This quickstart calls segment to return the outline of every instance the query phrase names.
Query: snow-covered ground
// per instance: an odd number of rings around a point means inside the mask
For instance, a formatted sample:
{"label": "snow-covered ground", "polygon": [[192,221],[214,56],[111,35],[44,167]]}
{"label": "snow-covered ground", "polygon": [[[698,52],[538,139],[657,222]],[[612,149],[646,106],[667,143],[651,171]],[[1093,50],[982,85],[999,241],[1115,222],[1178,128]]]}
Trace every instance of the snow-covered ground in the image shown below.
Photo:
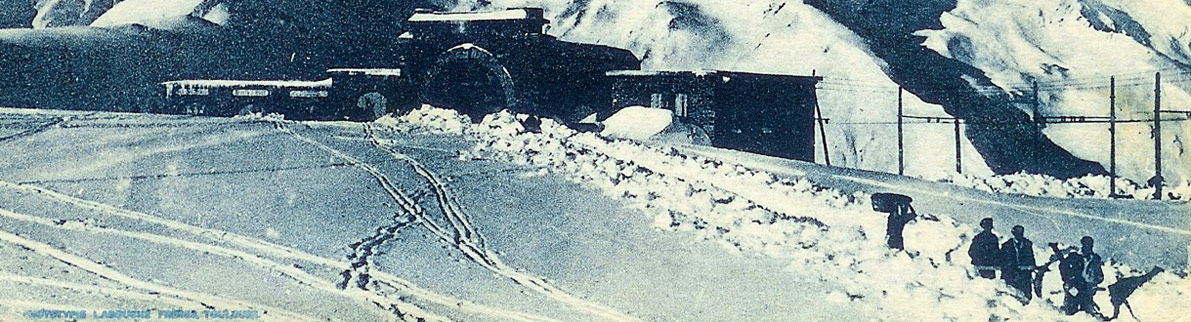
{"label": "snow-covered ground", "polygon": [[[459,118],[452,111],[424,108],[417,114],[441,116],[420,118],[424,127],[436,132],[470,133],[481,139],[481,144],[463,158],[493,158],[517,164],[543,166],[543,173],[560,173],[578,182],[594,185],[610,196],[627,199],[653,216],[654,227],[664,230],[685,231],[741,251],[759,253],[791,261],[788,270],[829,279],[846,280],[847,287],[817,295],[836,304],[850,303],[883,320],[981,320],[989,315],[1014,320],[1054,320],[1062,318],[1046,305],[1019,306],[1009,298],[1000,282],[972,281],[965,250],[967,239],[977,231],[943,214],[931,214],[938,219],[922,221],[908,228],[909,239],[922,241],[909,247],[910,253],[892,253],[883,248],[883,218],[869,209],[865,192],[846,193],[818,185],[803,177],[782,177],[720,159],[688,155],[675,149],[651,147],[629,141],[609,140],[587,133],[578,133],[545,119],[541,133],[526,132],[515,116],[507,114],[492,115],[476,126],[461,130],[453,120]],[[1191,304],[1184,273],[1162,275],[1148,291],[1160,293],[1146,298],[1163,298],[1143,305],[1153,314],[1142,319],[1165,319],[1185,316],[1187,312],[1167,308]],[[1119,263],[1107,268],[1110,285],[1120,273],[1127,277],[1141,273]],[[1058,291],[1044,297],[1052,306],[1063,301]],[[1061,286],[1052,279],[1044,288],[1055,291]],[[1049,258],[1049,250],[1039,248],[1037,258]],[[1101,306],[1107,308],[1107,294],[1101,294]],[[935,310],[920,310],[924,307],[939,307]]]}
{"label": "snow-covered ground", "polygon": [[[1102,200],[1068,201],[996,195],[939,183],[820,166],[707,147],[613,139],[573,131],[546,119],[538,132],[525,131],[518,116],[500,112],[474,124],[452,111],[425,107],[406,115],[365,123],[284,121],[276,117],[213,118],[1,109],[0,152],[13,156],[0,161],[0,253],[20,260],[0,262],[0,282],[13,291],[0,294],[0,312],[7,320],[31,309],[203,309],[202,303],[213,308],[257,312],[266,320],[374,320],[398,317],[456,320],[842,320],[1091,320],[1086,315],[1064,316],[1055,311],[1057,278],[1048,275],[1045,299],[1022,307],[1000,280],[972,279],[965,250],[978,217],[995,217],[1000,231],[1020,222],[1039,246],[1050,240],[1073,245],[1082,233],[1096,236],[1103,256],[1120,260],[1106,268],[1107,284],[1158,263],[1169,270],[1135,292],[1131,304],[1142,321],[1177,319],[1191,314],[1184,246],[1191,244],[1190,222],[1171,217],[1187,211],[1186,204]],[[868,194],[883,191],[907,193],[925,216],[906,227],[908,252],[890,252],[883,245],[884,216],[870,210]],[[1081,206],[1114,213],[1087,216]],[[1111,308],[1105,291],[1096,298],[1102,308]]]}

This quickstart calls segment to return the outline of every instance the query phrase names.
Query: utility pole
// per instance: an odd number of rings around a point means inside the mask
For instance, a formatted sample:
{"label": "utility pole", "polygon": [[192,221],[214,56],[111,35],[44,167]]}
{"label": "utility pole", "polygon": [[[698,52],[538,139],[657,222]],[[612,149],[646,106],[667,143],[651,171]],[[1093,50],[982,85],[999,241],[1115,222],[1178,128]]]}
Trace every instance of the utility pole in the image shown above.
{"label": "utility pole", "polygon": [[[817,93],[817,89],[813,94],[815,105],[815,113],[820,135],[823,148],[823,154],[826,165],[831,166],[829,150],[827,143],[827,140],[824,127],[825,123],[818,100]],[[817,77],[817,70],[812,70],[812,77]]]}
{"label": "utility pole", "polygon": [[903,106],[903,96],[904,88],[899,86],[898,95],[897,128],[898,150],[898,175],[905,175],[904,147],[903,124],[903,117],[904,113]]}
{"label": "utility pole", "polygon": [[1040,111],[1039,88],[1037,80],[1032,80],[1032,95],[1033,93],[1032,101],[1033,113],[1032,117],[1035,125],[1035,132],[1033,146],[1033,153],[1035,160],[1040,159],[1043,121]]}
{"label": "utility pole", "polygon": [[956,171],[958,174],[962,174],[962,154],[961,149],[960,126],[960,119],[956,117],[953,121],[954,125],[955,145]]}
{"label": "utility pole", "polygon": [[1160,119],[1161,114],[1160,110],[1161,106],[1161,75],[1158,71],[1155,75],[1155,99],[1153,121],[1153,133],[1155,149],[1155,175],[1151,183],[1156,187],[1154,198],[1161,201],[1163,188],[1161,148],[1161,124]]}
{"label": "utility pole", "polygon": [[1109,197],[1112,198],[1117,195],[1116,185],[1115,181],[1117,176],[1116,153],[1116,131],[1115,84],[1115,76],[1110,78],[1110,188]]}

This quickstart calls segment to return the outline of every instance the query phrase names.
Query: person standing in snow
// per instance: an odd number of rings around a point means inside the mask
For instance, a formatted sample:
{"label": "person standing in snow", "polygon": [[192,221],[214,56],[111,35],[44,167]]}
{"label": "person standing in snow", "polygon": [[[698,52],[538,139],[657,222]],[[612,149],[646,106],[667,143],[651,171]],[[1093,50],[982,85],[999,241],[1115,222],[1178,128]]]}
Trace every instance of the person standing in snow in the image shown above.
{"label": "person standing in snow", "polygon": [[916,215],[912,207],[907,203],[897,205],[897,211],[890,213],[887,219],[887,244],[891,249],[904,250],[903,230],[906,224],[915,219]]}
{"label": "person standing in snow", "polygon": [[909,196],[891,193],[876,193],[871,196],[871,202],[874,211],[888,213],[886,241],[889,248],[899,250],[904,250],[904,242],[902,234],[905,225],[916,218],[916,214],[911,204],[912,200]]}
{"label": "person standing in snow", "polygon": [[996,276],[996,270],[1001,266],[1000,259],[1001,259],[998,247],[999,239],[992,231],[993,227],[993,218],[985,218],[981,220],[980,225],[983,230],[974,237],[972,244],[968,251],[972,263],[980,276],[987,279],[994,279]]}
{"label": "person standing in snow", "polygon": [[1023,304],[1027,304],[1032,298],[1032,292],[1031,288],[1032,278],[1032,273],[1036,266],[1033,250],[1032,242],[1028,239],[1024,237],[1024,227],[1017,225],[1011,229],[1013,237],[1005,242],[1001,245],[1001,251],[1003,263],[1002,270],[1002,277],[1008,285],[1018,290],[1023,295],[1022,300]]}
{"label": "person standing in snow", "polygon": [[1065,310],[1068,315],[1072,315],[1080,310],[1094,316],[1099,316],[1094,300],[1097,287],[1103,280],[1102,261],[1101,257],[1093,251],[1094,241],[1091,236],[1083,236],[1081,240],[1082,248],[1080,253],[1072,254],[1071,266],[1078,270],[1074,270],[1072,288],[1075,293],[1071,299],[1071,303],[1065,303]]}

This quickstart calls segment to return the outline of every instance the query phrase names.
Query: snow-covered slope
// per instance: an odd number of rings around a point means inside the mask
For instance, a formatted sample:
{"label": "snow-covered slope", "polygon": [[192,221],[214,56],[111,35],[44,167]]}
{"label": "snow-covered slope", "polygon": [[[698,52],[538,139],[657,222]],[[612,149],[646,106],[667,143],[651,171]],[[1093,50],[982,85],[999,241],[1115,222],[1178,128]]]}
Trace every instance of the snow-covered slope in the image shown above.
{"label": "snow-covered slope", "polygon": [[121,0],[38,0],[36,6],[36,14],[30,23],[33,28],[46,28],[72,26],[84,26],[89,24],[106,11],[112,8],[114,4]]}
{"label": "snow-covered slope", "polygon": [[[1054,309],[1063,302],[1058,278],[1043,279],[1046,292],[1032,305],[1021,306],[1001,281],[975,278],[964,251],[976,229],[943,213],[928,213],[906,229],[910,240],[916,241],[909,252],[889,252],[883,243],[884,217],[872,213],[866,192],[845,193],[816,183],[801,175],[776,174],[750,167],[727,158],[701,156],[629,141],[601,138],[591,133],[578,133],[550,120],[543,120],[540,134],[525,130],[517,116],[505,113],[486,116],[482,122],[460,130],[455,121],[459,116],[451,111],[422,107],[418,124],[392,124],[399,129],[468,134],[481,141],[471,152],[461,154],[461,159],[494,160],[542,167],[542,174],[557,174],[597,188],[609,196],[627,200],[652,217],[656,229],[684,232],[724,243],[725,247],[791,261],[787,273],[813,279],[844,281],[844,288],[808,295],[836,305],[846,305],[874,320],[895,321],[968,321],[994,319],[1033,321],[1078,320],[1091,318],[1085,315],[1065,317]],[[1136,295],[1145,303],[1133,306],[1143,320],[1176,318],[1187,314],[1185,307],[1191,300],[1191,294],[1184,290],[1189,281],[1180,275],[1163,274]],[[1128,265],[1113,263],[1106,267],[1106,286],[1122,277],[1140,274]],[[1049,258],[1050,252],[1039,245],[1035,250],[1039,259]],[[1102,308],[1109,308],[1107,294],[1097,296]]]}
{"label": "snow-covered slope", "polygon": [[[831,160],[835,165],[890,172],[896,171],[895,127],[891,124],[896,113],[898,83],[939,84],[929,78],[949,75],[920,74],[921,70],[891,74],[890,64],[923,64],[902,50],[883,54],[898,58],[894,63],[883,60],[868,45],[893,41],[916,43],[926,36],[925,46],[988,75],[999,88],[990,88],[973,80],[971,91],[1025,97],[1029,79],[1042,81],[1042,113],[1053,115],[1087,114],[1106,115],[1105,89],[1081,89],[1094,81],[1106,83],[1109,75],[1121,74],[1130,85],[1141,85],[1150,71],[1165,70],[1176,76],[1187,71],[1189,5],[1176,0],[1151,2],[1054,0],[1050,1],[957,1],[955,9],[938,17],[921,17],[893,12],[915,6],[902,6],[893,1],[846,4],[808,4],[795,0],[702,1],[698,0],[669,1],[653,0],[622,1],[496,0],[463,2],[459,8],[544,6],[554,22],[551,32],[567,40],[598,43],[629,48],[644,59],[645,68],[706,68],[825,76],[819,94],[824,116],[832,120],[826,125]],[[938,178],[954,171],[951,127],[934,124],[907,124],[907,174]],[[1044,129],[1045,135],[1078,158],[1108,164],[1104,146],[1108,136],[1103,125],[1054,125]],[[1147,125],[1123,125],[1119,143],[1129,148],[1121,151],[1120,172],[1134,181],[1145,182],[1152,174],[1152,158],[1146,158]],[[1187,134],[1175,123],[1167,123],[1167,178],[1174,184],[1188,176],[1182,137]],[[1050,161],[1039,161],[1037,166],[1021,161],[1030,152],[1010,153],[992,166],[1007,175],[1024,169],[1076,176]],[[990,142],[982,152],[1016,150],[1028,132],[1000,132],[996,128],[975,134]],[[1138,116],[1152,101],[1143,85],[1119,96],[1122,114]],[[866,39],[848,28],[867,28],[863,34],[880,33],[871,29],[883,19],[904,19],[891,25],[918,26],[906,34],[885,35],[883,39]],[[906,115],[947,116],[938,105],[924,103],[918,96],[906,93]],[[963,168],[966,175],[984,175],[991,170],[965,139]],[[1168,106],[1183,106],[1188,85],[1166,84]],[[950,91],[923,85],[914,91],[954,105],[967,104],[964,98],[939,98]],[[943,31],[928,31],[933,21],[942,21]],[[842,6],[830,15],[816,8]],[[968,111],[968,117],[980,117],[980,109]],[[950,7],[949,1],[936,1],[940,7]],[[959,75],[954,82],[970,82]],[[1009,104],[995,100],[981,104]],[[1004,117],[1004,112],[984,117]],[[1058,157],[1056,162],[1075,160]]]}
{"label": "snow-covered slope", "polygon": [[[927,37],[924,45],[946,56],[979,68],[999,87],[1006,91],[1030,94],[1033,80],[1038,82],[1042,113],[1050,115],[1084,115],[1107,116],[1109,108],[1109,76],[1117,76],[1117,113],[1121,119],[1153,119],[1154,72],[1163,71],[1162,104],[1167,110],[1185,110],[1191,102],[1191,29],[1191,5],[1183,1],[1049,0],[1037,1],[1018,1],[1010,0],[982,1],[960,0],[954,9],[942,14],[942,30],[925,30],[917,33]],[[1118,134],[1120,174],[1142,183],[1154,175],[1152,125],[1145,123],[1120,125]],[[1078,157],[1109,165],[1107,124],[1060,125],[1049,125],[1043,132]],[[1164,175],[1172,185],[1191,178],[1191,158],[1186,141],[1191,138],[1187,122],[1164,122],[1163,127]],[[1164,119],[1181,119],[1182,115],[1167,114]]]}
{"label": "snow-covered slope", "polygon": [[[816,74],[826,78],[818,94],[824,117],[832,119],[826,127],[829,153],[832,165],[897,172],[896,126],[892,124],[897,112],[897,86],[883,71],[885,62],[873,56],[863,39],[811,6],[795,1],[750,0],[746,1],[608,1],[492,0],[496,7],[541,6],[552,16],[552,27],[549,32],[569,41],[597,43],[630,49],[643,60],[643,69],[714,69],[804,75]],[[939,151],[954,151],[952,129],[944,126],[907,128],[907,174],[939,177],[954,170],[954,154]],[[964,173],[982,175],[992,173],[967,140],[963,140]],[[950,116],[937,105],[924,103],[913,95],[905,95],[905,114],[932,116]],[[865,80],[864,87],[851,86],[851,80]],[[460,9],[475,7],[465,3]]]}
{"label": "snow-covered slope", "polygon": [[223,4],[209,5],[212,1],[202,0],[171,0],[167,1],[155,0],[127,0],[119,3],[99,16],[91,25],[95,27],[111,27],[130,24],[138,24],[161,29],[174,29],[189,25],[200,24],[199,20],[219,25],[227,23],[228,15],[227,6]]}

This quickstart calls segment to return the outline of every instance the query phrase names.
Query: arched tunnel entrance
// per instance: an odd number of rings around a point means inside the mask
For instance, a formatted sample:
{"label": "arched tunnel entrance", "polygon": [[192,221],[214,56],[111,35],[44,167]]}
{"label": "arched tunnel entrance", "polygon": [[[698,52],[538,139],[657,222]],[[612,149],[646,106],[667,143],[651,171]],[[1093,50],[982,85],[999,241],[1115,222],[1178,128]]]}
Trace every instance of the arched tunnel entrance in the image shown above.
{"label": "arched tunnel entrance", "polygon": [[512,78],[508,71],[491,52],[469,43],[460,45],[447,50],[433,64],[429,69],[421,90],[423,102],[435,106],[454,109],[476,121],[481,120],[484,115],[496,112],[506,108],[515,109],[516,103]]}

